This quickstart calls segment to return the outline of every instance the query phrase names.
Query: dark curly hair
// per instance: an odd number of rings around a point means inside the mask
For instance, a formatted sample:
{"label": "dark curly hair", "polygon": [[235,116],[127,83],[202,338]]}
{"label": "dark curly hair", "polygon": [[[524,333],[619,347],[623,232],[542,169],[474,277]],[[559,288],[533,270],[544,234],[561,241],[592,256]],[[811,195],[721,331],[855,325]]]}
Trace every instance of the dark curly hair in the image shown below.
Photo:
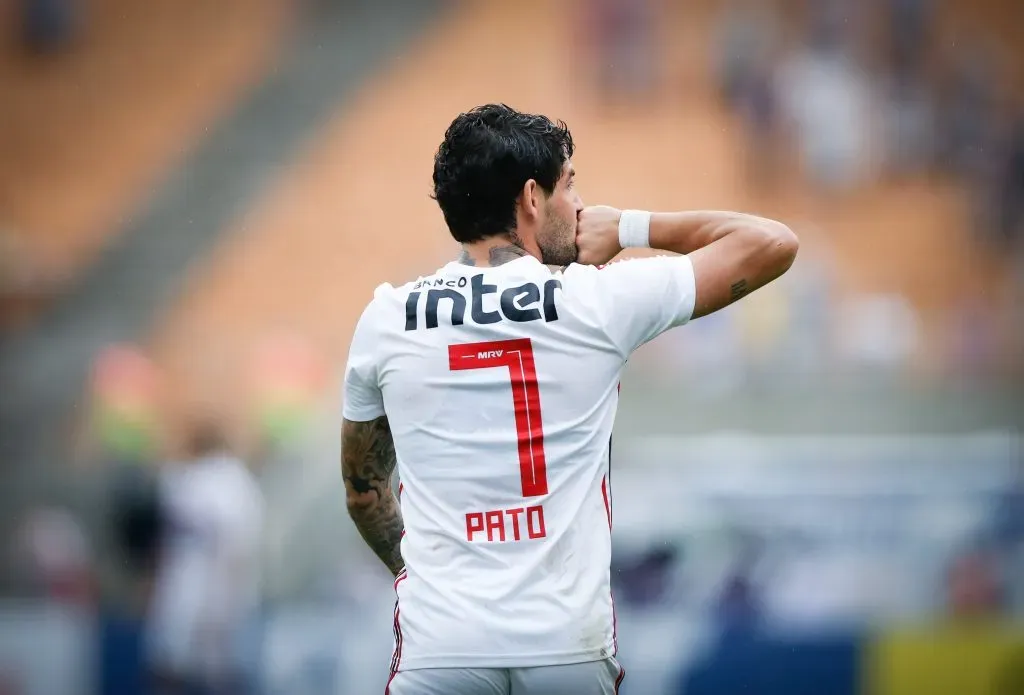
{"label": "dark curly hair", "polygon": [[548,194],[553,192],[565,162],[573,156],[574,146],[571,134],[563,121],[554,122],[545,116],[523,113],[503,104],[486,104],[461,114],[452,121],[435,156],[433,175],[433,198],[438,202],[452,236],[462,244],[513,231],[516,224],[516,202],[526,182],[532,178]]}

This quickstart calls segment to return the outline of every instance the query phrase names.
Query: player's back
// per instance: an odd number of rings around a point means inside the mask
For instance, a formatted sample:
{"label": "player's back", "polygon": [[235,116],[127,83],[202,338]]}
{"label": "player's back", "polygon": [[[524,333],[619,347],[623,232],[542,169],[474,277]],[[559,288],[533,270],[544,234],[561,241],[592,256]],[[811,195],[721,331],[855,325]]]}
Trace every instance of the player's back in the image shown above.
{"label": "player's back", "polygon": [[[404,287],[381,286],[357,327],[346,377],[346,419],[366,420],[386,411],[396,448],[406,535],[401,548],[406,568],[396,584],[399,597],[396,624],[403,668],[550,665],[600,659],[614,653],[614,622],[609,583],[611,504],[609,457],[620,372],[632,348],[666,328],[684,322],[692,309],[636,317],[623,299],[630,284],[680,284],[692,297],[692,270],[687,259],[651,259],[650,270],[666,267],[645,279],[639,267],[616,272],[575,265],[556,273],[530,256],[503,265],[483,268],[453,263]],[[384,402],[360,401],[375,385]]]}

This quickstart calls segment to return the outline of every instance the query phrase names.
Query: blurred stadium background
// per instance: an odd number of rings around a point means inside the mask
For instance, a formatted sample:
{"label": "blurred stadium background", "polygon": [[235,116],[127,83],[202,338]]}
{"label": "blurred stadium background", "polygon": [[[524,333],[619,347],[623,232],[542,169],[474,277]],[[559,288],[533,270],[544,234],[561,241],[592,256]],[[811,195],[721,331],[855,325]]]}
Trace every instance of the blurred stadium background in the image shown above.
{"label": "blurred stadium background", "polygon": [[157,482],[180,468],[197,423],[214,422],[258,480],[264,506],[258,534],[260,597],[253,605],[247,665],[260,693],[382,693],[391,652],[391,583],[347,519],[337,461],[340,374],[354,322],[378,282],[410,279],[452,258],[455,251],[429,193],[432,152],[455,113],[494,100],[567,120],[578,143],[577,176],[586,202],[649,208],[736,208],[785,219],[802,237],[801,256],[790,275],[735,307],[653,342],[628,367],[615,446],[615,589],[625,694],[1024,695],[1024,391],[1024,4],[1017,0],[204,0],[10,0],[0,4],[0,599],[0,694],[142,693],[143,636],[166,522]]}

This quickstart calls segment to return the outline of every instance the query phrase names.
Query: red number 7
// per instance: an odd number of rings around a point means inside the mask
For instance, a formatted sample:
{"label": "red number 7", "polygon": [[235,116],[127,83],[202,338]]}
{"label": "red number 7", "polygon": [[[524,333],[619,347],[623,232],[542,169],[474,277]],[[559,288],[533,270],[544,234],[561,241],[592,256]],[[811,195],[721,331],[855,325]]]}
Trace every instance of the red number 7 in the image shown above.
{"label": "red number 7", "polygon": [[544,496],[548,491],[542,427],[540,397],[537,381],[532,342],[529,338],[509,340],[463,344],[449,346],[449,362],[451,371],[507,367],[511,383],[514,407],[523,497]]}

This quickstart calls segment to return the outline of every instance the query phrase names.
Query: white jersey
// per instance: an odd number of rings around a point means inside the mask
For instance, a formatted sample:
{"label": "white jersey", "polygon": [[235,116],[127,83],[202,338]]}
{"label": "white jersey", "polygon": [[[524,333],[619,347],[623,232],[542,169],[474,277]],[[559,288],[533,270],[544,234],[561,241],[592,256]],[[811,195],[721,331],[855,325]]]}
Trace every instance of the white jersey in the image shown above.
{"label": "white jersey", "polygon": [[396,582],[394,670],[448,667],[510,668],[567,664],[607,658],[616,652],[614,612],[610,589],[611,522],[610,449],[620,375],[628,357],[638,346],[692,317],[696,286],[691,261],[684,255],[627,260],[600,268],[575,265],[556,273],[530,255],[500,266],[481,268],[454,263],[403,287],[379,286],[355,329],[345,378],[344,418],[364,422],[387,414],[395,444],[405,531],[401,550],[406,566]]}

